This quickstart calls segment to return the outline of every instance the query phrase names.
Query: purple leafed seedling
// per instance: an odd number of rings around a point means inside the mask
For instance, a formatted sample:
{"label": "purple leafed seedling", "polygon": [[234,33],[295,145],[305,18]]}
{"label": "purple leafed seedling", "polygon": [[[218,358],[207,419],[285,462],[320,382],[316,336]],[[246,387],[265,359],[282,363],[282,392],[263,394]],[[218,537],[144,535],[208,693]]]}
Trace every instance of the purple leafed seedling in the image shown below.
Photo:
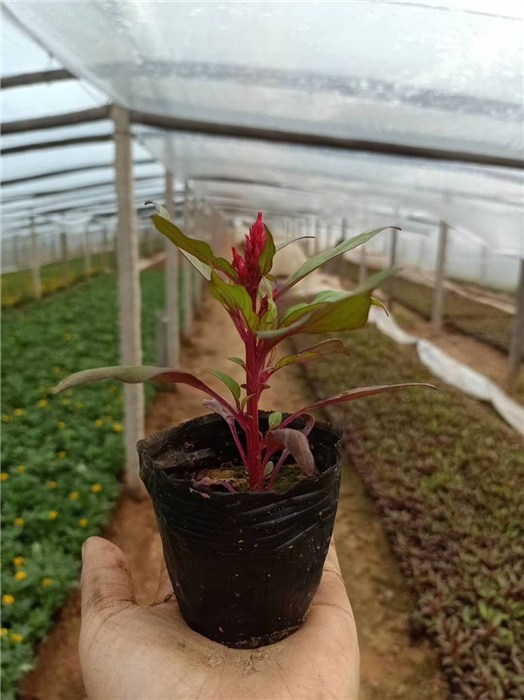
{"label": "purple leafed seedling", "polygon": [[[92,381],[109,378],[131,383],[151,380],[189,385],[210,396],[203,405],[221,416],[228,425],[238,450],[239,458],[246,470],[250,489],[254,491],[272,490],[283,463],[291,456],[304,477],[312,477],[316,473],[314,461],[307,439],[314,422],[309,413],[315,409],[409,386],[432,386],[412,383],[376,386],[352,389],[309,405],[284,418],[281,412],[271,412],[267,431],[262,430],[259,421],[259,402],[273,375],[287,365],[309,361],[334,353],[349,354],[349,348],[339,339],[325,340],[294,354],[277,357],[277,346],[286,339],[299,334],[311,335],[352,331],[365,325],[371,305],[382,306],[381,302],[372,296],[372,290],[395,272],[389,269],[372,276],[353,291],[323,291],[308,303],[297,303],[281,313],[276,305],[298,283],[325,263],[363,244],[385,229],[381,228],[363,233],[307,260],[287,280],[279,284],[271,273],[274,256],[286,243],[277,248],[260,212],[246,237],[243,257],[234,247],[232,262],[216,255],[207,242],[188,237],[173,223],[164,207],[155,203],[156,213],[151,217],[156,228],[172,242],[207,281],[209,293],[225,308],[244,346],[244,358],[232,357],[227,359],[241,366],[245,374],[245,381],[241,384],[224,372],[213,370],[213,374],[228,388],[231,395],[227,400],[194,375],[164,367],[140,366],[109,367],[84,371],[72,375],[59,384],[55,391]],[[301,431],[290,426],[299,417],[306,425]]]}

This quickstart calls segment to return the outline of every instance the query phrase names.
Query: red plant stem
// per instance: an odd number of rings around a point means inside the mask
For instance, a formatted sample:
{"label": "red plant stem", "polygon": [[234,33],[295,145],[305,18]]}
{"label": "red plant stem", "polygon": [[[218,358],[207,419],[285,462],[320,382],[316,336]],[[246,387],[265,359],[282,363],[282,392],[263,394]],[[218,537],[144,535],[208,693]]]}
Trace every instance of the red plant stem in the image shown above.
{"label": "red plant stem", "polygon": [[246,469],[248,468],[248,462],[247,457],[241,444],[236,430],[236,423],[231,423],[233,424],[229,424],[230,430],[241,458]]}
{"label": "red plant stem", "polygon": [[259,386],[258,377],[258,367],[256,347],[256,339],[251,333],[246,339],[245,343],[246,353],[246,392],[248,397],[246,414],[247,430],[246,434],[248,471],[250,487],[256,490],[260,490],[261,486],[259,477],[260,465],[260,441],[258,421]]}

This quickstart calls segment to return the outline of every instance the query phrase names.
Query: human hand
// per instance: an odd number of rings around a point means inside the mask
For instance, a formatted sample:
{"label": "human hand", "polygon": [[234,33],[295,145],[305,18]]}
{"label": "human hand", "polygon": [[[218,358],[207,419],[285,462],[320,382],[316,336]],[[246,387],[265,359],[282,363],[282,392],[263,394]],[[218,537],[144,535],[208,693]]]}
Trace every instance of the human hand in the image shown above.
{"label": "human hand", "polygon": [[357,700],[359,684],[359,652],[354,618],[341,576],[334,544],[330,546],[321,582],[304,625],[289,637],[273,645],[254,650],[234,650],[212,641],[190,629],[181,616],[165,567],[162,571],[155,601],[148,607],[136,605],[132,583],[124,555],[115,545],[99,537],[91,537],[84,544],[82,580],[82,624],[80,636],[80,658],[88,700],[254,700],[298,700],[331,698]]}

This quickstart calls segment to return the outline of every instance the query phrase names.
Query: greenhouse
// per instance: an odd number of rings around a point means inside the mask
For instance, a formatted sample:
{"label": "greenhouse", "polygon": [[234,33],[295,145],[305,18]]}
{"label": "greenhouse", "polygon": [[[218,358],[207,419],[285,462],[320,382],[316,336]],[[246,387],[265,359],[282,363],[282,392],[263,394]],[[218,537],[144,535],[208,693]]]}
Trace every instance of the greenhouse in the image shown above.
{"label": "greenhouse", "polygon": [[137,698],[338,698],[370,700],[517,700],[524,697],[523,519],[524,473],[524,11],[517,0],[363,0],[296,2],[85,0],[76,3],[6,0],[2,4],[2,524],[2,697],[26,700]]}

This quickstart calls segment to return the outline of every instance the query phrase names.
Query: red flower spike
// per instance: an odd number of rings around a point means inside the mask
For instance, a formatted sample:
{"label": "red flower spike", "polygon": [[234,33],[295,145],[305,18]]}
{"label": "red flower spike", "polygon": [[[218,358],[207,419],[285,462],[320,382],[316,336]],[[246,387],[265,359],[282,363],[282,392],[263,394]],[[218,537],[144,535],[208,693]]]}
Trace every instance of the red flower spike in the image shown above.
{"label": "red flower spike", "polygon": [[245,252],[245,261],[250,272],[259,271],[259,259],[267,240],[265,228],[261,212],[259,212],[256,220],[249,233],[246,237]]}
{"label": "red flower spike", "polygon": [[248,272],[246,264],[244,260],[234,247],[232,248],[233,258],[233,266],[238,276],[239,282],[244,285],[247,283],[248,277]]}
{"label": "red flower spike", "polygon": [[256,220],[245,239],[245,248],[244,259],[233,247],[233,266],[238,276],[239,283],[243,285],[251,297],[254,305],[257,296],[258,288],[262,279],[262,275],[260,269],[260,257],[267,241],[267,237],[261,211],[259,212]]}

